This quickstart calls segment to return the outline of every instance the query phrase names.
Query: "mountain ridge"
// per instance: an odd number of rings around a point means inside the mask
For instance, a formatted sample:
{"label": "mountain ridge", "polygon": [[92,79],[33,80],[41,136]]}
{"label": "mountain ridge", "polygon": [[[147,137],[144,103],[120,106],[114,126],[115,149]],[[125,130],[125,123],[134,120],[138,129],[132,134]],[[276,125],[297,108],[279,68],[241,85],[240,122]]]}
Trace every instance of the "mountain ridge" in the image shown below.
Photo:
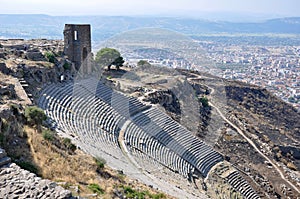
{"label": "mountain ridge", "polygon": [[269,33],[280,34],[300,34],[300,17],[277,18],[258,22],[239,22],[219,21],[221,20],[213,21],[203,19],[176,17],[155,17],[145,16],[141,17],[131,16],[53,16],[41,14],[19,14],[0,14],[0,22],[2,26],[0,28],[0,38],[20,38],[29,39],[36,38],[59,39],[63,38],[61,31],[65,23],[88,23],[92,25],[93,41],[102,41],[116,34],[129,30],[148,27],[152,27],[163,28],[177,31],[184,34],[193,35],[212,33],[226,33],[235,34],[240,33],[247,34],[252,33],[265,34]]}

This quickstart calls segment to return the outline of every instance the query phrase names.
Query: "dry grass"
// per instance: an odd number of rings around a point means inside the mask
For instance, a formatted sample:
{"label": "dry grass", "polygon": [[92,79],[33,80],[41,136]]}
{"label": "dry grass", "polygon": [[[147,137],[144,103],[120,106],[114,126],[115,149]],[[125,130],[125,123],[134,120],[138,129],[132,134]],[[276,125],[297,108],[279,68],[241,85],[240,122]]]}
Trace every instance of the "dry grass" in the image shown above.
{"label": "dry grass", "polygon": [[[13,128],[6,132],[0,132],[1,136],[5,138],[1,144],[1,148],[4,148],[13,161],[18,164],[25,163],[29,163],[29,167],[40,176],[47,179],[58,182],[64,187],[72,191],[74,195],[78,195],[84,197],[93,193],[87,186],[92,183],[98,184],[106,193],[97,197],[102,198],[112,198],[114,189],[123,185],[130,185],[132,188],[142,190],[147,190],[151,193],[159,193],[156,191],[143,184],[139,183],[135,180],[130,179],[125,176],[121,176],[118,172],[106,167],[97,172],[97,165],[94,158],[78,150],[71,154],[66,150],[51,143],[43,138],[42,133],[39,132],[34,128],[28,126],[24,126],[22,119],[15,116],[8,121],[7,120],[7,125]],[[20,101],[20,99],[13,100],[5,100],[5,103],[0,106],[3,110],[9,109],[9,104],[13,102],[16,104],[28,104],[24,101]],[[17,80],[0,72],[1,81],[14,84]],[[78,193],[74,187],[80,188]],[[17,93],[18,96],[23,99],[22,95]],[[20,89],[15,87],[15,91]]]}
{"label": "dry grass", "polygon": [[[130,179],[125,176],[119,174],[115,171],[107,167],[97,172],[97,166],[94,158],[78,150],[70,154],[68,151],[56,146],[43,138],[42,133],[39,132],[34,128],[28,126],[24,126],[22,119],[15,116],[8,121],[7,120],[9,126],[15,127],[6,132],[0,132],[5,138],[5,142],[1,143],[1,148],[4,148],[13,161],[17,163],[27,163],[35,169],[35,172],[37,168],[37,174],[43,178],[58,182],[64,187],[72,191],[74,195],[78,195],[84,197],[93,193],[88,187],[88,185],[94,183],[99,185],[104,190],[104,194],[94,198],[113,198],[113,192],[116,187],[120,187],[123,185],[129,186],[137,190],[147,190],[152,194],[159,193],[159,192],[143,184],[139,183],[135,180]],[[13,100],[5,100],[5,103],[0,106],[5,109],[9,108],[9,103],[14,102],[17,104],[28,104],[24,101],[19,100],[23,98],[23,93],[19,93],[22,89],[21,85],[20,88],[15,87],[19,99]],[[11,77],[0,73],[1,82],[10,83],[16,85],[17,79]],[[80,188],[78,193],[74,187]]]}
{"label": "dry grass", "polygon": [[97,166],[93,158],[79,150],[76,150],[74,154],[71,155],[64,151],[57,149],[57,147],[53,145],[44,139],[40,133],[38,133],[33,129],[25,125],[24,129],[28,136],[28,143],[30,147],[31,155],[35,164],[40,168],[40,175],[44,178],[59,182],[65,182],[69,185],[79,185],[81,189],[80,195],[91,194],[91,192],[87,189],[85,185],[92,183],[96,183],[103,187],[104,183],[101,183],[98,179],[99,174],[96,172]]}
{"label": "dry grass", "polygon": [[[57,178],[61,180],[65,180],[71,182],[79,181],[79,179],[86,181],[89,179],[94,178],[96,174],[93,172],[87,173],[86,170],[96,169],[92,158],[84,154],[79,151],[77,151],[75,155],[71,155],[71,157],[67,157],[67,154],[63,152],[59,153],[55,150],[55,146],[53,146],[48,142],[43,139],[42,135],[34,132],[34,130],[28,127],[25,127],[25,131],[27,132],[28,137],[28,141],[31,149],[31,153],[34,158],[35,163],[43,169],[41,175],[46,178],[52,179]],[[76,171],[78,175],[74,175]]]}
{"label": "dry grass", "polygon": [[34,163],[39,169],[40,175],[45,178],[58,182],[63,182],[65,189],[74,186],[80,187],[80,193],[72,193],[75,195],[86,196],[93,193],[87,188],[87,184],[96,183],[103,189],[105,193],[97,197],[104,198],[112,198],[114,188],[125,184],[129,184],[136,189],[147,190],[151,193],[159,193],[156,191],[152,190],[147,186],[131,180],[124,176],[120,176],[117,172],[105,167],[99,174],[97,171],[97,167],[94,158],[77,149],[74,154],[69,154],[65,151],[59,149],[44,139],[41,133],[37,133],[35,129],[34,129],[25,125],[24,130],[28,136],[27,141],[30,148],[30,155]]}

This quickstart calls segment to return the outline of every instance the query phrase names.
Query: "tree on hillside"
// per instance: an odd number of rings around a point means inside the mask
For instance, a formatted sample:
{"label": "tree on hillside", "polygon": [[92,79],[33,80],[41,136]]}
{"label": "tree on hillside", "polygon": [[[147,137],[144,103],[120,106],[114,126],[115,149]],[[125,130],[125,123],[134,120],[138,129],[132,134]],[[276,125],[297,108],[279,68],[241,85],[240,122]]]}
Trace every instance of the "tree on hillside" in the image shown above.
{"label": "tree on hillside", "polygon": [[99,50],[96,55],[95,60],[96,64],[97,64],[103,67],[107,66],[108,68],[109,71],[113,65],[118,69],[122,66],[123,66],[124,61],[122,56],[121,55],[116,49],[110,48],[104,48],[100,50]]}
{"label": "tree on hillside", "polygon": [[138,67],[147,66],[151,66],[151,65],[148,61],[144,60],[140,60],[137,64]]}

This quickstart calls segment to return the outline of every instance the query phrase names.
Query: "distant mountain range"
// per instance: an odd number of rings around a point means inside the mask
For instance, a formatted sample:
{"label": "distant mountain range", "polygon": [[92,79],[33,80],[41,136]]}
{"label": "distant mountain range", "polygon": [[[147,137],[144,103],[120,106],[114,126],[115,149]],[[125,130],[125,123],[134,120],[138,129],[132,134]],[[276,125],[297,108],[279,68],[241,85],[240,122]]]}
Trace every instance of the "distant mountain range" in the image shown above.
{"label": "distant mountain range", "polygon": [[129,30],[148,27],[164,28],[180,32],[181,33],[191,35],[196,35],[214,33],[223,33],[236,34],[240,33],[245,34],[250,34],[254,33],[261,34],[271,33],[276,34],[300,34],[300,17],[290,18],[282,18],[269,20],[262,22],[247,22],[243,23],[220,21],[211,21],[198,19],[163,17],[145,17],[111,16],[60,16],[38,15],[8,15],[0,15],[0,38],[23,38],[27,39],[36,38],[59,39],[63,39],[63,32],[64,24],[69,23],[87,23],[92,25],[92,37],[94,42],[102,41],[116,34]]}

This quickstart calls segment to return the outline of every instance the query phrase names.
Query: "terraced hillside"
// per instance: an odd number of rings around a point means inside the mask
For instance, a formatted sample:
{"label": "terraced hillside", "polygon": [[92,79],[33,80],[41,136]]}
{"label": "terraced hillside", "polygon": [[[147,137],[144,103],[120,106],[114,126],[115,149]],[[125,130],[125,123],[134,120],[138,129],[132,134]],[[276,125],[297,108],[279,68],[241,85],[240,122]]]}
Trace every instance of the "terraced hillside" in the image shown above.
{"label": "terraced hillside", "polygon": [[[194,198],[205,197],[195,182],[199,179],[205,188],[205,181],[209,176],[211,171],[224,161],[223,155],[213,149],[198,138],[192,135],[192,133],[178,123],[173,120],[166,114],[155,107],[145,105],[135,98],[126,96],[119,92],[113,90],[102,82],[94,78],[72,81],[62,84],[52,84],[45,87],[41,92],[38,104],[46,113],[51,119],[52,127],[65,136],[69,136],[85,151],[97,157],[103,157],[113,169],[121,170],[126,174],[138,179],[145,183],[163,190],[170,194],[181,198],[183,197]],[[240,193],[245,198],[259,198],[246,181],[235,171],[227,174],[227,181],[235,191]]]}

